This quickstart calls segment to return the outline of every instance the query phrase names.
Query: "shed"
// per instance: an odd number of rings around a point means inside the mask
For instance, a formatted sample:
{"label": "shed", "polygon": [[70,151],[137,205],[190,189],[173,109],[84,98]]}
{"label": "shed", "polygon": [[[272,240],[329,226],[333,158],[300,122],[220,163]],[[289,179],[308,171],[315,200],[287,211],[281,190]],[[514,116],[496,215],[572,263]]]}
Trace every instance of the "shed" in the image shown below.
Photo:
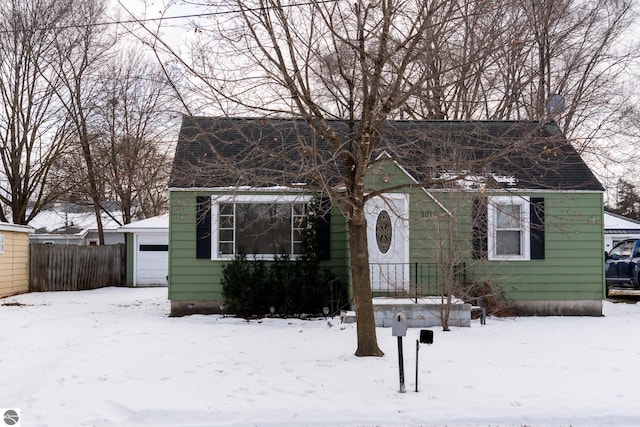
{"label": "shed", "polygon": [[167,286],[168,266],[169,215],[165,214],[128,224],[118,229],[126,234],[127,254],[127,284],[134,287],[141,286]]}
{"label": "shed", "polygon": [[9,224],[11,223],[0,222],[0,272],[0,298],[12,295],[29,292],[29,234],[33,232],[33,228],[28,226]]}

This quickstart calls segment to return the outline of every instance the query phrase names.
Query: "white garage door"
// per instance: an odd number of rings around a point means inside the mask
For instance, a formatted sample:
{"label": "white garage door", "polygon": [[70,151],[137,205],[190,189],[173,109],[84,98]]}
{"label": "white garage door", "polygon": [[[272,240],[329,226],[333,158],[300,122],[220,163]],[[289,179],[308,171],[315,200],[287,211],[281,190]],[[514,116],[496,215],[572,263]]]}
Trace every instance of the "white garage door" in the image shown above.
{"label": "white garage door", "polygon": [[137,234],[137,246],[135,274],[136,274],[135,286],[150,285],[167,285],[168,265],[168,235],[163,233],[155,234],[148,234]]}

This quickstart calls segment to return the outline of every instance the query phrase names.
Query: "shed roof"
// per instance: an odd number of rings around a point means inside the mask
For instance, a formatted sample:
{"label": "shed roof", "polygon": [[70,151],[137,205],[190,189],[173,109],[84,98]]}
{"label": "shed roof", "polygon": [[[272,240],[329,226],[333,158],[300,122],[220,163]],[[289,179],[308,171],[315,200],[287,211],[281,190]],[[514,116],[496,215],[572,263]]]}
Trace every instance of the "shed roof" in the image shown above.
{"label": "shed roof", "polygon": [[130,223],[119,227],[119,231],[130,233],[151,232],[168,232],[169,224],[169,215],[167,214],[157,216],[148,218]]}
{"label": "shed roof", "polygon": [[[603,191],[603,187],[555,124],[542,124],[532,121],[387,121],[375,141],[374,158],[385,151],[417,180],[436,188],[442,177],[455,173],[492,179],[490,186],[526,189]],[[305,121],[293,119],[226,118],[184,116],[169,184],[170,188],[211,188],[249,186],[256,187],[271,187],[296,183],[317,184],[317,177],[322,176],[330,185],[338,182],[343,163],[336,150]],[[341,149],[348,151],[350,142],[349,135],[359,131],[357,122],[351,126],[345,121],[331,121],[330,125],[341,144]]]}
{"label": "shed roof", "polygon": [[25,225],[20,225],[4,222],[0,222],[0,231],[12,232],[33,233],[34,231],[33,227]]}

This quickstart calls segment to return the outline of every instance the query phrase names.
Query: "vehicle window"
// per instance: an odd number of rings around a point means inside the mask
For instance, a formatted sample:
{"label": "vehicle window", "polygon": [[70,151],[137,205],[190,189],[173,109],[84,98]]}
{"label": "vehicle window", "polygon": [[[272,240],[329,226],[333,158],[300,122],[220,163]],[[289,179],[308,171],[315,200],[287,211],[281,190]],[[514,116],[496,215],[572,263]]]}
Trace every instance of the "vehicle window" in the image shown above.
{"label": "vehicle window", "polygon": [[615,246],[610,252],[610,255],[617,255],[620,259],[632,257],[631,256],[634,246],[635,241],[624,241]]}

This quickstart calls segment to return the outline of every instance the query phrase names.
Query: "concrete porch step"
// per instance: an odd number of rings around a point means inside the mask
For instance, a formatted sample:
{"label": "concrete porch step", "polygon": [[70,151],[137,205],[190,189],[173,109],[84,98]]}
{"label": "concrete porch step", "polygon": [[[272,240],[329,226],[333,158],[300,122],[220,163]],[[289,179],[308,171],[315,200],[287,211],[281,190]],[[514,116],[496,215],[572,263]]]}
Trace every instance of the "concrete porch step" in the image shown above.
{"label": "concrete porch step", "polygon": [[[390,327],[395,314],[402,312],[406,315],[408,328],[415,328],[441,326],[441,322],[440,318],[443,307],[442,301],[440,297],[426,297],[415,300],[406,298],[374,298],[373,301],[375,321],[377,327]],[[454,299],[451,304],[449,319],[449,326],[470,327],[472,305],[458,299]]]}

